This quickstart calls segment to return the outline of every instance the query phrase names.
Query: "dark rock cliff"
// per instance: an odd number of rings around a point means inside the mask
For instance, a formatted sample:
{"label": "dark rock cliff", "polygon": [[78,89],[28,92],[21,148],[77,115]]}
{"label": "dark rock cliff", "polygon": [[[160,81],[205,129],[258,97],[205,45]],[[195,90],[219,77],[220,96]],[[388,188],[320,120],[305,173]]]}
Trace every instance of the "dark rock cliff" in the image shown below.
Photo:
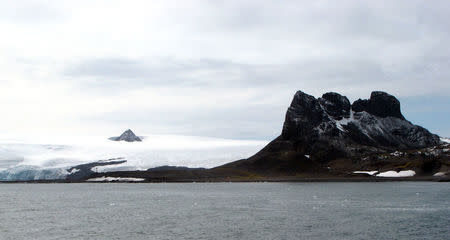
{"label": "dark rock cliff", "polygon": [[312,171],[322,169],[324,165],[338,159],[359,159],[364,155],[387,153],[400,150],[407,150],[425,148],[440,144],[440,138],[422,127],[413,124],[405,119],[401,112],[400,103],[394,96],[384,92],[373,91],[369,99],[360,99],[351,104],[346,97],[334,92],[325,93],[318,99],[299,90],[295,95],[286,113],[281,135],[271,142],[257,154],[247,159],[230,164],[235,167],[243,167],[250,170],[266,170],[270,171],[276,168],[281,171]]}
{"label": "dark rock cliff", "polygon": [[351,105],[346,97],[336,93],[327,93],[318,99],[305,93],[298,91],[288,109],[282,131],[282,138],[300,144],[306,144],[306,151],[324,147],[320,143],[325,142],[330,147],[347,154],[353,154],[352,145],[360,146],[357,150],[361,150],[361,146],[365,146],[363,149],[374,148],[390,150],[399,150],[428,147],[438,144],[440,141],[438,136],[419,126],[412,124],[403,117],[400,110],[400,102],[393,96],[383,92],[372,92],[370,99],[366,100],[359,99]]}

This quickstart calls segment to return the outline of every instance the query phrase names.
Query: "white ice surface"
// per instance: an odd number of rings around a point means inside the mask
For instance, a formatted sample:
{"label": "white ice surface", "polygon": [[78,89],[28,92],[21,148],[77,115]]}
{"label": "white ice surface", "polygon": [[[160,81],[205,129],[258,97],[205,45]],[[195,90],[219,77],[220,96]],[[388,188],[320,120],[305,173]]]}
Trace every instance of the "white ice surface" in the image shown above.
{"label": "white ice surface", "polygon": [[441,137],[440,139],[441,141],[446,143],[450,143],[450,139],[449,138],[445,138]]}
{"label": "white ice surface", "polygon": [[394,171],[388,171],[380,173],[375,176],[379,177],[411,177],[415,175],[416,174],[415,171],[411,170],[407,170],[398,172]]}
{"label": "white ice surface", "polygon": [[21,139],[0,139],[0,180],[6,176],[10,176],[10,180],[15,177],[9,172],[24,171],[28,169],[35,171],[47,169],[62,169],[80,164],[114,158],[124,158],[128,162],[116,165],[96,167],[95,171],[126,170],[143,170],[153,167],[166,165],[209,168],[251,156],[267,144],[267,141],[236,140],[193,136],[171,135],[144,135],[145,137],[142,142],[119,142],[108,140],[109,136],[69,137],[63,138],[29,137]]}

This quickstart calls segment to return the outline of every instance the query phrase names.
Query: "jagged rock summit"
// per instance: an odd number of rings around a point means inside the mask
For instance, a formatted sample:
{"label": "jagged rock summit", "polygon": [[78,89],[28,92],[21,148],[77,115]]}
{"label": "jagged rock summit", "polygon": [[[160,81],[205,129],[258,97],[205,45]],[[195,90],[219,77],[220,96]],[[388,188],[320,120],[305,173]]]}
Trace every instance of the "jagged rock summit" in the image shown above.
{"label": "jagged rock summit", "polygon": [[113,137],[109,138],[110,140],[117,141],[124,141],[129,142],[142,141],[140,137],[136,136],[131,129],[129,129],[127,130],[119,136],[117,137]]}
{"label": "jagged rock summit", "polygon": [[281,139],[291,141],[304,146],[304,150],[307,154],[324,150],[345,155],[354,155],[366,150],[400,150],[429,147],[439,144],[440,140],[438,136],[419,126],[413,124],[405,119],[400,110],[400,102],[393,96],[387,93],[378,91],[373,91],[369,99],[355,101],[352,105],[346,97],[332,92],[323,94],[322,98],[316,98],[298,90],[286,114],[282,132]]}
{"label": "jagged rock summit", "polygon": [[[379,91],[372,92],[369,99],[358,99],[352,105],[347,97],[334,92],[324,93],[321,98],[316,98],[301,91],[297,91],[287,111],[281,134],[255,155],[247,159],[232,163],[228,166],[251,170],[265,170],[271,171],[275,168],[281,171],[307,171],[314,172],[313,168],[326,169],[341,158],[350,161],[349,168],[358,165],[362,159],[367,159],[371,156],[379,156],[397,151],[405,151],[436,146],[441,143],[439,136],[431,133],[424,128],[413,124],[405,119],[401,112],[400,103],[395,97],[387,93]],[[384,165],[379,160],[363,162],[367,164],[377,164]]]}

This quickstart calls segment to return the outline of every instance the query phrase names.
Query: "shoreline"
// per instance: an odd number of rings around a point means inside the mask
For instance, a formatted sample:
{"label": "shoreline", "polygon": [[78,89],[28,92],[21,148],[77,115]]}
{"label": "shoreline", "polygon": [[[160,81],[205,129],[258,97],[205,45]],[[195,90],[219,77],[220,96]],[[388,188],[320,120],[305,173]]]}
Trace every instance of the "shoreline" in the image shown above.
{"label": "shoreline", "polygon": [[134,181],[82,181],[60,180],[41,180],[19,181],[0,181],[0,184],[19,184],[24,183],[39,184],[43,184],[86,183],[136,183],[140,184],[147,183],[279,183],[283,182],[287,183],[302,182],[312,182],[310,183],[319,182],[450,182],[450,178],[446,177],[412,177],[391,178],[387,177],[379,178],[371,178],[365,177],[363,178],[272,178],[250,179],[192,179],[154,180]]}

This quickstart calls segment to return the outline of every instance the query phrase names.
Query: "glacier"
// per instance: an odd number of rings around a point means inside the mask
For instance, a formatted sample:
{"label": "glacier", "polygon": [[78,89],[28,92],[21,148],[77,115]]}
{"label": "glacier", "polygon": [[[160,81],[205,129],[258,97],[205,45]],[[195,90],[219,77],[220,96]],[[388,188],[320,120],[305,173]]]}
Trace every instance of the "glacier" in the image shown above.
{"label": "glacier", "polygon": [[123,141],[117,142],[109,140],[103,136],[73,136],[65,137],[29,136],[18,139],[0,139],[0,181],[18,181],[63,179],[70,174],[69,169],[74,166],[109,159],[123,159],[127,161],[117,165],[96,166],[93,171],[102,172],[124,170],[144,170],[155,167],[167,165],[173,166],[198,167],[209,168],[217,166],[233,161],[249,157],[254,154],[267,144],[267,141],[225,139],[208,137],[176,135],[143,135],[143,142],[127,142]]}

